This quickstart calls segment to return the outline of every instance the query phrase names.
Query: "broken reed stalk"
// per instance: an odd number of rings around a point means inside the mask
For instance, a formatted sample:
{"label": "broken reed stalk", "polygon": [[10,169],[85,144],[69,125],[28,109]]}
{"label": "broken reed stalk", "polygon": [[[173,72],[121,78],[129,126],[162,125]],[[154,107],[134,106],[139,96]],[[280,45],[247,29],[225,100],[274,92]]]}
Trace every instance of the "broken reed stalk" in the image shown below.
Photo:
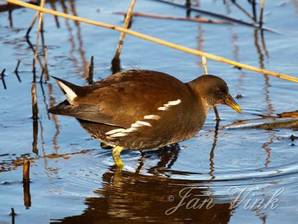
{"label": "broken reed stalk", "polygon": [[[42,12],[38,12],[38,25],[36,39],[36,44],[34,54],[35,62],[37,61],[38,53],[39,40],[40,34],[42,30],[42,26],[43,14]],[[43,8],[45,4],[45,0],[41,0],[40,3],[40,7],[42,7]]]}
{"label": "broken reed stalk", "polygon": [[93,83],[94,69],[94,56],[91,56],[90,62],[88,70],[88,75],[87,80],[88,84],[92,84]]}
{"label": "broken reed stalk", "polygon": [[[118,44],[116,49],[115,54],[113,58],[111,63],[112,65],[112,72],[113,74],[118,72],[121,70],[120,59],[120,55],[123,47],[124,41],[126,34],[125,32],[121,32]],[[129,29],[130,25],[132,20],[134,7],[136,3],[136,0],[131,0],[126,14],[124,23],[123,27],[126,29]]]}
{"label": "broken reed stalk", "polygon": [[[231,24],[231,23],[221,20],[213,20],[205,18],[200,17],[196,18],[186,17],[178,17],[161,15],[149,13],[134,12],[133,15],[133,17],[142,17],[155,19],[159,19],[172,20],[185,21],[201,23],[219,24]],[[113,14],[124,15],[127,13],[121,12],[116,12]]]}
{"label": "broken reed stalk", "polygon": [[36,87],[36,83],[34,82],[33,81],[31,89],[32,105],[32,118],[33,120],[37,120],[38,118],[38,109],[37,98]]}
{"label": "broken reed stalk", "polygon": [[[238,2],[234,0],[230,0],[230,2],[234,5],[242,12],[253,21],[254,21],[254,17],[245,9],[239,4],[238,3]],[[261,26],[260,28],[262,28]]]}
{"label": "broken reed stalk", "polygon": [[252,6],[252,10],[254,21],[257,22],[257,11],[256,4],[256,0],[250,0]]}
{"label": "broken reed stalk", "polygon": [[24,183],[23,186],[23,195],[24,205],[26,209],[29,209],[31,206],[31,201],[30,186],[30,182],[26,183]]}
{"label": "broken reed stalk", "polygon": [[33,58],[32,67],[32,75],[33,73],[32,82],[35,83],[36,81],[36,65],[35,67],[36,63],[35,58]]}
{"label": "broken reed stalk", "polygon": [[[204,56],[202,56],[201,62],[204,73],[204,75],[208,75],[209,74],[208,69],[208,65],[207,58]],[[220,121],[221,120],[219,114],[218,110],[217,109],[215,105],[214,107],[213,107],[216,118],[216,121]]]}
{"label": "broken reed stalk", "polygon": [[30,160],[28,158],[24,158],[23,161],[23,183],[30,182]]}
{"label": "broken reed stalk", "polygon": [[26,32],[25,36],[28,40],[29,38],[29,36],[34,25],[36,21],[38,16],[38,11],[34,16],[30,25]]}
{"label": "broken reed stalk", "polygon": [[[56,10],[56,0],[50,0],[49,2],[52,9],[55,10]],[[57,16],[54,16],[55,22],[57,28],[60,28],[60,25],[59,20]]]}
{"label": "broken reed stalk", "polygon": [[32,148],[32,152],[36,154],[37,156],[38,154],[38,127],[39,129],[38,124],[38,119],[33,119],[33,124],[32,122],[33,128],[33,137]]}
{"label": "broken reed stalk", "polygon": [[1,77],[0,75],[3,85],[4,89],[8,89],[7,88],[5,80],[5,73],[6,69],[3,69],[1,73]]}
{"label": "broken reed stalk", "polygon": [[21,79],[19,75],[19,68],[21,61],[22,60],[18,59],[16,67],[14,71],[15,74],[19,82],[21,83]]}
{"label": "broken reed stalk", "polygon": [[32,152],[38,155],[38,107],[37,98],[36,87],[36,83],[34,82],[33,81],[31,89],[32,103],[32,127],[33,137],[32,148]]}
{"label": "broken reed stalk", "polygon": [[208,74],[209,74],[208,69],[207,58],[204,56],[202,56],[201,62],[203,70],[205,75]]}
{"label": "broken reed stalk", "polygon": [[[33,79],[31,89],[32,110],[32,116],[33,124],[32,122],[33,128],[33,134],[32,151],[37,154],[38,154],[38,146],[37,148],[38,142],[38,104],[37,99],[36,82],[36,74],[34,70],[33,72]],[[33,63],[35,63],[35,59],[33,59]],[[35,66],[32,68],[35,69]]]}
{"label": "broken reed stalk", "polygon": [[12,11],[10,8],[8,11],[8,17],[10,28],[14,27],[13,26],[13,22]]}
{"label": "broken reed stalk", "polygon": [[15,217],[17,214],[15,212],[14,208],[11,208],[11,213],[9,214],[12,218],[11,219],[11,223],[14,224],[15,224]]}
{"label": "broken reed stalk", "polygon": [[48,49],[47,47],[43,45],[43,55],[42,60],[43,58],[42,67],[42,73],[40,78],[40,82],[44,81],[43,80],[43,76],[45,75],[45,78],[44,79],[46,83],[49,79],[48,66],[47,62],[48,54]]}
{"label": "broken reed stalk", "polygon": [[25,7],[45,13],[61,17],[75,21],[97,26],[126,33],[141,39],[148,41],[171,48],[190,54],[202,57],[203,56],[209,59],[216,61],[234,66],[237,68],[255,72],[259,73],[294,82],[298,82],[298,77],[291,76],[287,74],[272,71],[260,68],[255,67],[247,64],[243,64],[226,58],[198,50],[190,48],[180,45],[165,41],[161,39],[144,34],[118,26],[113,25],[101,22],[99,22],[89,19],[71,15],[56,11],[44,8],[30,4],[17,0],[7,0],[7,2]]}
{"label": "broken reed stalk", "polygon": [[262,27],[263,27],[263,22],[264,12],[265,4],[265,0],[260,0],[260,11],[259,22],[259,26]]}
{"label": "broken reed stalk", "polygon": [[187,0],[185,1],[186,13],[186,17],[189,18],[191,14],[191,0]]}

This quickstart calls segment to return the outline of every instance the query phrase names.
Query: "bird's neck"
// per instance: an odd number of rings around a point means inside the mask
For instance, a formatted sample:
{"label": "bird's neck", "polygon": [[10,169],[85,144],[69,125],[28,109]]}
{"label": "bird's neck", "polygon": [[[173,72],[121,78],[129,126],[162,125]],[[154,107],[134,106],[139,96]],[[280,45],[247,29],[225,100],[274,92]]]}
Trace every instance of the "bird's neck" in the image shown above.
{"label": "bird's neck", "polygon": [[197,99],[198,105],[202,107],[204,112],[205,112],[205,115],[207,115],[208,111],[210,108],[211,107],[204,98],[203,96],[202,98],[202,93],[200,93],[200,82],[196,79],[192,81],[187,83],[187,84],[190,88],[196,99]]}

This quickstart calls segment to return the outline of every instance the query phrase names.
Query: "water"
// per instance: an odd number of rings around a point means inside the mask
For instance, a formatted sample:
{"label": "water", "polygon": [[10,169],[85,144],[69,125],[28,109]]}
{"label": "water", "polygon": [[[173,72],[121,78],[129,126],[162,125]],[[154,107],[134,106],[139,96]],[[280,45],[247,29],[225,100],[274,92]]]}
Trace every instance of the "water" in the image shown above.
{"label": "water", "polygon": [[[47,115],[46,108],[62,100],[63,96],[52,79],[41,87],[38,83],[39,122],[37,147],[38,155],[32,152],[33,141],[31,111],[32,52],[25,40],[24,35],[35,12],[20,9],[13,11],[13,28],[9,28],[7,13],[0,13],[0,69],[6,68],[7,91],[0,87],[0,134],[0,223],[12,223],[11,208],[17,213],[15,223],[148,223],[244,223],[295,223],[298,217],[297,203],[298,197],[298,155],[297,140],[292,140],[288,137],[297,135],[297,130],[288,128],[270,130],[256,129],[225,129],[221,128],[238,120],[258,118],[262,114],[269,115],[297,109],[297,84],[249,72],[236,70],[229,66],[212,61],[208,61],[210,73],[219,75],[228,82],[232,95],[243,95],[238,101],[245,112],[239,115],[223,105],[218,108],[222,119],[217,132],[213,112],[210,112],[204,127],[195,137],[171,149],[143,153],[125,151],[122,156],[126,165],[122,173],[114,169],[110,151],[100,148],[98,141],[92,139],[74,119],[58,116]],[[279,33],[264,33],[269,58],[263,50],[260,37],[257,42],[252,28],[235,25],[215,25],[141,18],[135,18],[133,26],[135,30],[190,47],[197,48],[249,64],[295,75],[297,68],[297,33],[298,12],[297,1],[267,1],[265,17],[266,25]],[[48,64],[50,74],[80,84],[85,84],[84,74],[91,56],[95,56],[95,79],[101,79],[110,74],[110,65],[119,35],[115,32],[83,24],[77,25],[70,21],[59,18],[60,29],[57,29],[53,17],[46,15],[45,20],[45,40],[48,47]],[[202,73],[199,58],[137,39],[133,37],[127,37],[121,59],[123,69],[136,68],[150,69],[169,73],[184,81],[189,81]],[[121,25],[123,18],[112,13],[126,10],[129,1],[83,1],[56,2],[57,10],[66,10],[71,14],[75,8],[77,14],[96,20]],[[185,10],[147,0],[137,2],[136,11],[177,16],[185,16]],[[220,1],[201,1],[201,8],[232,15],[231,16],[248,20],[241,12],[231,5],[227,7]],[[30,194],[23,189],[21,156],[31,157],[31,173]],[[19,58],[21,62],[19,74],[22,82],[18,82],[13,72]],[[35,32],[30,39],[35,43]]]}

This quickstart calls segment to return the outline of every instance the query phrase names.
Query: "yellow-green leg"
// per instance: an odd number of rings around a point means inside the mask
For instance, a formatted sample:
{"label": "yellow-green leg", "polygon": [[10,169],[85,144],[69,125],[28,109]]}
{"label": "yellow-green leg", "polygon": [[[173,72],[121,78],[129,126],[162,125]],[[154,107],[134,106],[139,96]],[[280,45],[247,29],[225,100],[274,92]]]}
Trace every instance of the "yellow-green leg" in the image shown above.
{"label": "yellow-green leg", "polygon": [[113,159],[114,161],[116,166],[120,168],[123,168],[124,164],[122,160],[121,159],[120,155],[121,151],[125,148],[118,146],[117,146],[113,148],[112,153]]}

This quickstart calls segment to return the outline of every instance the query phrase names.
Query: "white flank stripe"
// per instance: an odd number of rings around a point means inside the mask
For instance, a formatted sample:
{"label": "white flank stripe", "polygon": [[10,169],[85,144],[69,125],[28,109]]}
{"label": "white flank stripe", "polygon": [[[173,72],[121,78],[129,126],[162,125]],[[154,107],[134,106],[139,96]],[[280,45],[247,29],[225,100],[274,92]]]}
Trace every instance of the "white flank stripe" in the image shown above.
{"label": "white flank stripe", "polygon": [[125,131],[127,129],[119,128],[118,129],[114,129],[109,131],[104,134],[108,135],[111,135],[116,133]]}
{"label": "white flank stripe", "polygon": [[152,126],[149,122],[141,121],[137,121],[134,123],[139,124],[143,126],[145,126],[152,127]]}
{"label": "white flank stripe", "polygon": [[123,137],[127,135],[127,133],[119,132],[120,133],[115,133],[115,134],[108,136],[112,138],[119,137]]}
{"label": "white flank stripe", "polygon": [[170,101],[165,104],[161,107],[158,107],[158,110],[163,111],[165,111],[169,109],[169,107],[177,105],[181,103],[182,101],[179,99],[178,99],[174,101]]}
{"label": "white flank stripe", "polygon": [[133,132],[137,130],[137,128],[133,127],[129,127],[131,128],[126,129],[122,132],[127,133]]}
{"label": "white flank stripe", "polygon": [[181,103],[181,101],[182,100],[178,99],[174,101],[170,101],[166,104],[169,106],[177,105]]}
{"label": "white flank stripe", "polygon": [[158,120],[160,119],[160,116],[156,115],[147,115],[143,117],[145,118],[144,119]]}
{"label": "white flank stripe", "polygon": [[158,110],[165,111],[167,110],[167,107],[159,107]]}
{"label": "white flank stripe", "polygon": [[133,128],[137,128],[143,126],[145,125],[143,125],[138,123],[134,123],[130,126]]}

